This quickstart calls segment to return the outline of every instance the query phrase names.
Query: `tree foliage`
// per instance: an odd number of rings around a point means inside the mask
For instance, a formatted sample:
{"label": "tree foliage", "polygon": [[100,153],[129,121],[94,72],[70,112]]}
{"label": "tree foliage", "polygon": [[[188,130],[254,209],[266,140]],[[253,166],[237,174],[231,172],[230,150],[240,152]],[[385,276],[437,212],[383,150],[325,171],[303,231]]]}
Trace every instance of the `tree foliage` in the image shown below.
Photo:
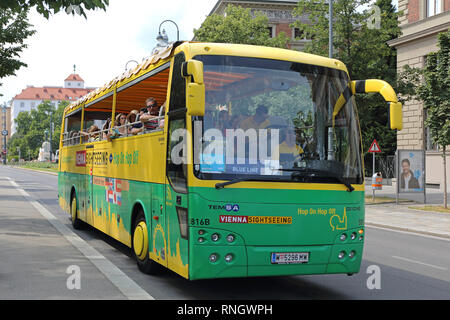
{"label": "tree foliage", "polygon": [[0,9],[10,9],[18,13],[24,12],[34,7],[38,13],[48,19],[51,14],[55,14],[64,9],[68,14],[79,14],[86,17],[86,11],[94,10],[98,8],[105,10],[109,4],[109,0],[65,0],[61,1],[49,0],[2,0],[0,3]]}
{"label": "tree foliage", "polygon": [[[351,79],[358,80],[378,78],[386,81],[391,84],[396,84],[396,50],[387,46],[387,41],[397,38],[401,33],[398,23],[398,15],[390,0],[379,0],[374,3],[380,10],[380,26],[375,23],[377,11],[373,9],[365,9],[370,0],[333,0],[333,46],[334,58],[340,60],[347,66]],[[396,148],[396,132],[389,129],[387,104],[379,94],[364,94],[356,96],[364,150],[366,174],[372,172],[372,164],[368,150],[374,138],[381,143],[382,155],[394,155]],[[307,46],[305,51],[311,53],[328,57],[329,37],[328,0],[300,0],[294,11],[294,15],[301,16],[306,15],[307,23],[297,21],[294,26],[298,28],[312,40]]]}
{"label": "tree foliage", "polygon": [[450,32],[438,34],[438,44],[440,49],[436,52],[431,53],[427,55],[427,60],[426,65],[423,71],[423,80],[419,85],[417,89],[417,95],[424,104],[424,108],[427,112],[427,116],[425,120],[425,125],[430,129],[430,133],[433,143],[438,144],[442,149],[443,153],[444,183],[444,207],[447,208],[447,190],[446,157],[446,149],[450,142]]}
{"label": "tree foliage", "polygon": [[42,144],[45,140],[45,131],[50,132],[50,111],[52,114],[52,126],[53,130],[51,142],[53,153],[59,148],[59,143],[62,119],[64,109],[68,104],[68,102],[62,101],[56,109],[50,101],[45,101],[36,108],[28,112],[20,112],[15,120],[17,127],[16,132],[11,138],[8,143],[8,159],[17,158],[19,154],[18,149],[19,147],[23,158],[28,159],[29,156],[32,159],[37,159]]}
{"label": "tree foliage", "polygon": [[27,19],[27,11],[23,11],[18,13],[10,9],[0,9],[0,79],[9,76],[15,75],[15,72],[23,66],[27,66],[26,64],[18,59],[20,54],[27,46],[24,42],[27,38],[35,33]]}
{"label": "tree foliage", "polygon": [[206,18],[199,29],[194,29],[195,39],[199,41],[222,43],[231,43],[257,45],[285,48],[287,48],[288,39],[283,31],[282,33],[271,39],[268,28],[268,18],[261,13],[256,13],[253,18],[250,9],[245,9],[239,6],[228,5],[225,16],[214,14]]}

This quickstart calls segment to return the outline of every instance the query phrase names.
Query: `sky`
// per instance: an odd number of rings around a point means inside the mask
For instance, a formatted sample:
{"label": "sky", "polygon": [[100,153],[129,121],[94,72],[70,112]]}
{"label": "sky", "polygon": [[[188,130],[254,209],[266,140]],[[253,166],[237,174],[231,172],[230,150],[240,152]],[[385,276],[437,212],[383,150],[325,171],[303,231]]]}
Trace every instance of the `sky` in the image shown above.
{"label": "sky", "polygon": [[[199,28],[218,0],[198,0],[192,1],[176,0],[153,1],[149,0],[110,0],[110,4],[105,11],[101,10],[86,12],[87,18],[76,15],[68,15],[63,11],[51,16],[48,20],[37,13],[35,9],[31,9],[29,20],[37,32],[25,41],[29,47],[23,51],[20,58],[28,67],[23,67],[16,72],[16,76],[7,77],[2,79],[0,104],[7,102],[29,85],[37,87],[48,86],[63,86],[65,80],[73,71],[73,65],[76,65],[76,73],[80,75],[85,82],[85,87],[100,87],[122,73],[128,61],[133,60],[141,62],[144,57],[150,56],[152,50],[156,45],[156,38],[161,22],[168,19],[175,21],[180,31],[180,40],[191,40],[193,36],[193,28]],[[176,40],[176,28],[171,22],[165,22],[161,28],[166,30],[170,41]],[[136,63],[130,62],[127,67],[132,67]],[[398,0],[393,0],[396,5]]]}
{"label": "sky", "polygon": [[[76,64],[76,73],[80,75],[85,82],[85,87],[98,87],[108,82],[118,75],[122,74],[128,61],[133,60],[141,62],[143,58],[151,55],[151,51],[156,45],[156,39],[161,22],[168,19],[175,21],[180,31],[180,40],[191,40],[193,36],[193,28],[199,28],[216,3],[216,0],[197,0],[193,1],[175,0],[154,1],[144,0],[110,0],[110,4],[105,11],[99,10],[86,12],[87,19],[77,15],[68,15],[64,11],[52,16],[47,20],[32,9],[29,16],[29,21],[37,32],[26,40],[28,48],[23,51],[19,59],[29,66],[23,67],[16,72],[16,76],[7,77],[0,81],[4,84],[0,88],[0,105],[8,101],[18,94],[30,84],[36,87],[49,86],[63,86],[65,80],[73,71],[73,65]],[[174,24],[167,22],[160,27],[168,33],[169,41],[176,40],[176,28]],[[137,64],[130,62],[128,68]]]}

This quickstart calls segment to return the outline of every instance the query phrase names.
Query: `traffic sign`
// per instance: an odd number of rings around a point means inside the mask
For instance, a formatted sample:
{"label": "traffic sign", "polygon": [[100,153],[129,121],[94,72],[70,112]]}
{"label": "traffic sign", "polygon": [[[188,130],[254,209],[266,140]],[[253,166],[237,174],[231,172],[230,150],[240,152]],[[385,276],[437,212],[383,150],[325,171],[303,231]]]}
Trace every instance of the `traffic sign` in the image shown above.
{"label": "traffic sign", "polygon": [[7,136],[8,135],[8,131],[7,130],[3,130],[2,132],[2,136]]}
{"label": "traffic sign", "polygon": [[371,147],[370,145],[369,152],[372,153],[380,153],[381,151],[381,149],[378,144],[375,138],[374,141],[373,140]]}

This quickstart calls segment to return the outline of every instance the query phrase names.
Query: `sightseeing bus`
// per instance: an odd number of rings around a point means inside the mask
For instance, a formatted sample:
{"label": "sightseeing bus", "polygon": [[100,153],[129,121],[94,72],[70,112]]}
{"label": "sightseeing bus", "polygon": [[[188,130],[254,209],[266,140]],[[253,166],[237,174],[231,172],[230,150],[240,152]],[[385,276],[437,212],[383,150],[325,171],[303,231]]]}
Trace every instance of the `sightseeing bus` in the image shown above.
{"label": "sightseeing bus", "polygon": [[[360,127],[355,99],[355,94],[372,92],[381,94],[386,101],[390,128],[397,131],[402,129],[402,110],[392,86],[381,80],[350,80],[346,66],[337,60],[284,49],[245,45],[189,42],[176,42],[99,88],[69,105],[64,112],[60,143],[58,193],[60,206],[70,214],[75,229],[88,224],[131,248],[140,270],[152,274],[163,266],[190,280],[216,278],[315,274],[358,273],[361,263],[365,233],[364,175]],[[149,99],[159,107],[159,113],[147,118],[144,111],[137,115]]]}

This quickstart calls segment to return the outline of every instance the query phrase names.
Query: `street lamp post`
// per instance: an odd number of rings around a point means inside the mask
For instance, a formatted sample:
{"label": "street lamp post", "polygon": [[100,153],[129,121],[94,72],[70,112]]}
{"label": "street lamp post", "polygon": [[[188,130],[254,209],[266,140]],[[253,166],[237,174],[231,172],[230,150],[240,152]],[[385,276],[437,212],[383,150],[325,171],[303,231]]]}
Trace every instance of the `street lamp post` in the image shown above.
{"label": "street lamp post", "polygon": [[177,41],[179,41],[179,29],[177,24],[172,20],[165,20],[159,25],[159,29],[157,39],[156,37],[157,42],[157,46],[153,49],[153,54],[155,54],[160,51],[159,50],[168,46],[169,44],[169,40],[166,32],[164,28],[161,32],[161,29],[162,25],[166,22],[172,22],[175,26],[177,30]]}
{"label": "street lamp post", "polygon": [[159,27],[159,36],[161,36],[161,26],[166,22],[172,22],[175,26],[177,29],[177,41],[179,41],[179,29],[177,24],[172,20],[165,20],[162,22],[161,23]]}
{"label": "street lamp post", "polygon": [[128,69],[128,64],[131,62],[133,62],[137,64],[138,66],[139,63],[135,60],[130,60],[126,63],[125,67],[125,71],[129,70]]}

